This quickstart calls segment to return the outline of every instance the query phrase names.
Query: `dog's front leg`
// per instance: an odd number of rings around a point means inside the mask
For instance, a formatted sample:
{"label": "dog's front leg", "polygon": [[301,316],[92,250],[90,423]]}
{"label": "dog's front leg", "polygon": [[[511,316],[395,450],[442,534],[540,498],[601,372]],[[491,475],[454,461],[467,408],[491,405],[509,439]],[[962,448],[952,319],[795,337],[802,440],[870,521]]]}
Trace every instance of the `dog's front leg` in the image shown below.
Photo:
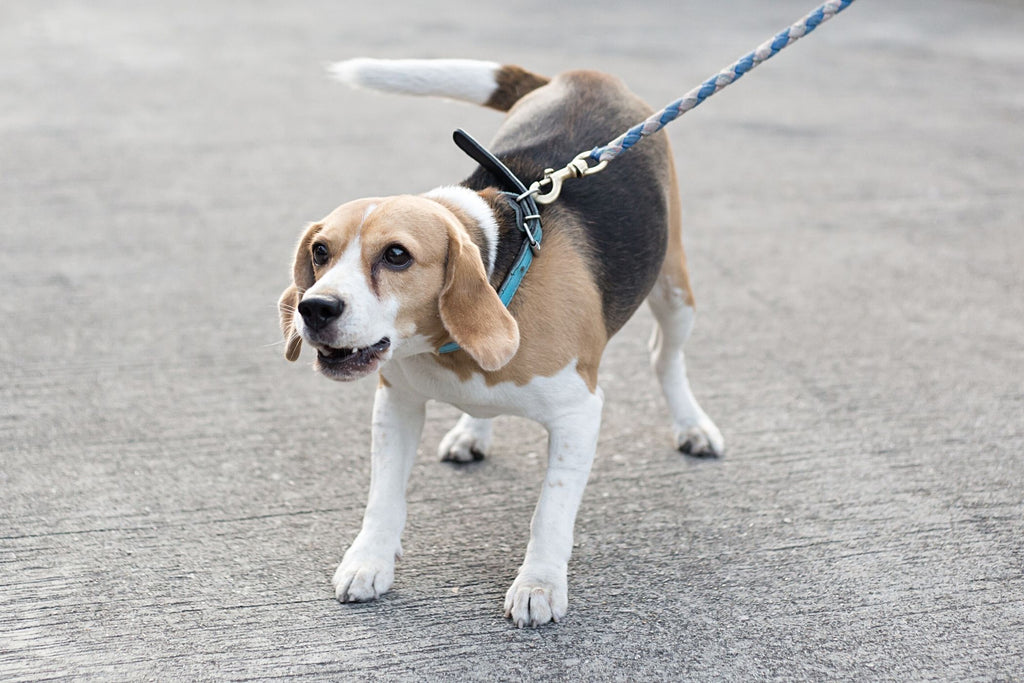
{"label": "dog's front leg", "polygon": [[361,531],[347,551],[333,578],[336,597],[340,602],[373,600],[386,592],[393,583],[395,558],[401,554],[401,537],[406,517],[405,489],[415,456],[424,421],[425,401],[383,384],[377,390],[373,410],[371,484]]}
{"label": "dog's front leg", "polygon": [[531,524],[531,535],[524,561],[505,599],[505,615],[513,620],[516,626],[539,626],[552,620],[557,621],[566,615],[568,602],[567,583],[567,568],[572,550],[574,522],[592,464],[599,432],[601,411],[603,403],[602,394],[599,388],[596,393],[588,394],[569,412],[549,421],[548,466],[541,494]]}

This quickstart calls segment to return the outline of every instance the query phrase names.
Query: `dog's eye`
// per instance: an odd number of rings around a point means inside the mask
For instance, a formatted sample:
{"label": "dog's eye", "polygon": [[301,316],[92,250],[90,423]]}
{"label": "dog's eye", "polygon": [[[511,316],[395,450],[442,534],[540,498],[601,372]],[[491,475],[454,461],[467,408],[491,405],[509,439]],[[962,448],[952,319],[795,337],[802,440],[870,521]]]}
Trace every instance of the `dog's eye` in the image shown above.
{"label": "dog's eye", "polygon": [[329,260],[330,254],[329,250],[325,244],[318,243],[312,246],[312,261],[315,266],[323,266]]}
{"label": "dog's eye", "polygon": [[412,257],[406,249],[398,244],[392,244],[385,249],[382,255],[382,260],[387,267],[393,270],[401,270],[407,268],[412,262]]}

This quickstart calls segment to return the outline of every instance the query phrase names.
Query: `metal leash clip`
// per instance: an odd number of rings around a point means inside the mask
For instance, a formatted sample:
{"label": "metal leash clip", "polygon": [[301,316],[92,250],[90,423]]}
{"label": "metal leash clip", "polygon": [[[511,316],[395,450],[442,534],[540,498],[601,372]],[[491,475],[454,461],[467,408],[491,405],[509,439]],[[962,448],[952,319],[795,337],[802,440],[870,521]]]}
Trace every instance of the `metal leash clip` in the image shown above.
{"label": "metal leash clip", "polygon": [[[594,166],[589,166],[588,161],[591,153],[587,151],[580,154],[563,168],[558,170],[550,169],[545,169],[543,178],[533,183],[530,188],[530,192],[537,193],[534,198],[537,203],[546,205],[552,203],[559,197],[563,183],[566,179],[579,178],[599,172],[607,166],[608,160],[602,161]],[[551,188],[546,193],[540,193],[541,188],[547,183],[551,183]]]}

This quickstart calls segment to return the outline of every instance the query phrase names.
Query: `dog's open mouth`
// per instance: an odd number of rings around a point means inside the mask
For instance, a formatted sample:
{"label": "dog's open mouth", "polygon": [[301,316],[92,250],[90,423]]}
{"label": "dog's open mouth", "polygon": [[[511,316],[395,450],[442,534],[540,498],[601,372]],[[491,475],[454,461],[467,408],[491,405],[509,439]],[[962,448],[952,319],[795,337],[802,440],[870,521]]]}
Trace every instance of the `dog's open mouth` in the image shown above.
{"label": "dog's open mouth", "polygon": [[317,364],[319,368],[325,375],[338,379],[352,379],[366,374],[374,370],[382,356],[389,350],[391,343],[387,336],[371,346],[360,348],[317,348]]}

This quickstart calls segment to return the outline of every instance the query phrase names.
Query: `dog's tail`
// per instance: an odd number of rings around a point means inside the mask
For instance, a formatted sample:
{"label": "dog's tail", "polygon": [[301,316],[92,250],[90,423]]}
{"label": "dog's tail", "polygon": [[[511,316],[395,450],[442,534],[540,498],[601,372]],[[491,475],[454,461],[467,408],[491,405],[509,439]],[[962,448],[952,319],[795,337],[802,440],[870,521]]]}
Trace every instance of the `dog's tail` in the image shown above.
{"label": "dog's tail", "polygon": [[388,60],[365,58],[358,58],[331,64],[328,71],[334,78],[351,86],[393,93],[434,96],[464,101],[507,112],[522,96],[548,83],[549,79],[516,66],[499,64],[494,62],[456,59],[410,59]]}

